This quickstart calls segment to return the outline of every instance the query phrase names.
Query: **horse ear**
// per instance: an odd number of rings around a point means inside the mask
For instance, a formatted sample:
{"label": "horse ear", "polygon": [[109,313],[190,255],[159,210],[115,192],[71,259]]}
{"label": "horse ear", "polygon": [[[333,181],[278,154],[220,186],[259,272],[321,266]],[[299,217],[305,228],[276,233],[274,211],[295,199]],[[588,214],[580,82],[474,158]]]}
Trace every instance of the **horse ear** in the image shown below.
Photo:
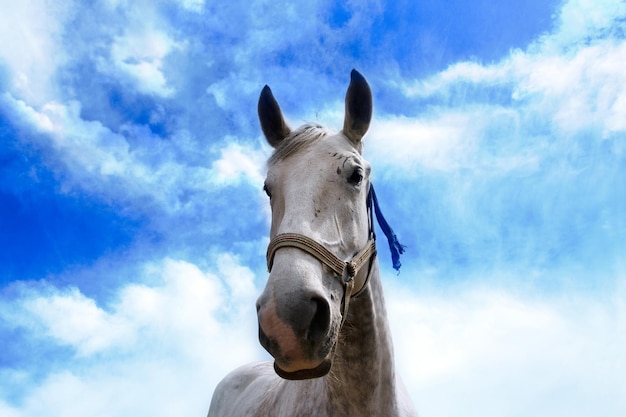
{"label": "horse ear", "polygon": [[274,97],[269,86],[265,85],[260,94],[258,105],[258,115],[262,130],[269,144],[273,147],[277,147],[282,140],[289,135],[291,130],[285,121],[278,103]]}
{"label": "horse ear", "polygon": [[353,69],[351,73],[351,80],[346,94],[345,103],[346,108],[344,121],[343,134],[356,144],[359,143],[367,131],[371,120],[373,107],[371,90],[365,78],[357,71]]}

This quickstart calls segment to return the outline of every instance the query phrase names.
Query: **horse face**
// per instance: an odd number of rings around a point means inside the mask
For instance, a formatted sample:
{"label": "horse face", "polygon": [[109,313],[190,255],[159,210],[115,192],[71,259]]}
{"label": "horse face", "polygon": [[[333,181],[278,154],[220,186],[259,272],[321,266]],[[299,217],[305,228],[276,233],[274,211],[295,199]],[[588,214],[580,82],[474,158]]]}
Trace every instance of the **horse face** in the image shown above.
{"label": "horse face", "polygon": [[[264,89],[259,102],[259,114],[264,133],[280,157],[270,161],[265,187],[270,197],[272,212],[271,238],[283,233],[295,233],[307,236],[322,244],[341,259],[349,259],[366,245],[369,237],[369,229],[366,201],[369,184],[370,166],[360,155],[361,139],[367,128],[371,114],[371,94],[365,80],[354,71],[346,99],[346,118],[343,132],[330,136],[316,127],[306,126],[292,132],[285,123],[279,108],[268,88]],[[342,322],[342,303],[344,296],[344,287],[330,268],[308,253],[293,247],[284,247],[276,252],[267,284],[257,303],[260,342],[275,359],[275,368],[278,374],[289,379],[298,379],[319,377],[329,373]],[[367,270],[363,269],[357,274],[355,288],[360,288],[365,285]],[[368,115],[350,107],[351,101],[356,102]],[[355,88],[362,92],[364,82],[367,94],[353,97]],[[367,120],[352,120],[356,117]]]}

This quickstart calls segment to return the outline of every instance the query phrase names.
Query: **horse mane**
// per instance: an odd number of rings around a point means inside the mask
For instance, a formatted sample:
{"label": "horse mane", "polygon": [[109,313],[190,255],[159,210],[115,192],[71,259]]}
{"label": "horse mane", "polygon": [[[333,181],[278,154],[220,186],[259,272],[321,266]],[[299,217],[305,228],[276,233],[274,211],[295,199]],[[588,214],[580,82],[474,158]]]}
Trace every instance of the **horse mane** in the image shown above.
{"label": "horse mane", "polygon": [[288,136],[281,141],[268,161],[269,166],[273,165],[296,153],[302,149],[316,143],[329,135],[329,132],[320,125],[313,123],[308,123],[290,132]]}

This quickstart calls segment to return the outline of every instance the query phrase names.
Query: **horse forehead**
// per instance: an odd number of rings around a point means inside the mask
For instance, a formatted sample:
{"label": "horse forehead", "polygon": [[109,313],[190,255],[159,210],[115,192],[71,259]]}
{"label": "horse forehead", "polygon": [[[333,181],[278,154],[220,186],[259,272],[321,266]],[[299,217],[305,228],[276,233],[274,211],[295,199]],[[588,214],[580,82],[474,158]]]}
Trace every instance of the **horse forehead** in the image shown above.
{"label": "horse forehead", "polygon": [[331,154],[339,156],[350,156],[358,159],[362,159],[359,149],[358,151],[351,142],[344,136],[340,134],[336,134],[328,137],[324,140],[320,141],[317,147],[317,152]]}
{"label": "horse forehead", "polygon": [[340,164],[347,160],[352,160],[356,163],[361,164],[367,164],[360,153],[346,138],[339,134],[326,138],[302,150],[286,159],[284,164],[280,164],[280,170],[288,174],[292,174],[296,169],[304,174],[309,174],[321,168],[333,168],[335,165]]}

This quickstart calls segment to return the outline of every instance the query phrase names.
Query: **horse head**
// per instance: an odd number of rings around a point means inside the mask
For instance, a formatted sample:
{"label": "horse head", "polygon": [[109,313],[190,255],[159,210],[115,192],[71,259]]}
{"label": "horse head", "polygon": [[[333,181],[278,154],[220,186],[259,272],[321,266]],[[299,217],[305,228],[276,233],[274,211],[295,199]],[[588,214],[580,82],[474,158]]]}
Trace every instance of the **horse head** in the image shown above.
{"label": "horse head", "polygon": [[343,129],[334,135],[315,125],[308,125],[292,130],[285,121],[278,103],[267,85],[261,92],[258,107],[260,123],[266,139],[275,150],[269,161],[265,189],[270,199],[272,214],[268,259],[269,279],[257,303],[260,343],[274,358],[274,368],[279,375],[290,380],[321,377],[329,372],[342,325],[347,316],[350,297],[366,289],[374,251],[368,203],[370,165],[362,156],[362,140],[369,127],[372,114],[372,95],[368,84],[362,75],[353,69],[345,100],[346,106]]}

